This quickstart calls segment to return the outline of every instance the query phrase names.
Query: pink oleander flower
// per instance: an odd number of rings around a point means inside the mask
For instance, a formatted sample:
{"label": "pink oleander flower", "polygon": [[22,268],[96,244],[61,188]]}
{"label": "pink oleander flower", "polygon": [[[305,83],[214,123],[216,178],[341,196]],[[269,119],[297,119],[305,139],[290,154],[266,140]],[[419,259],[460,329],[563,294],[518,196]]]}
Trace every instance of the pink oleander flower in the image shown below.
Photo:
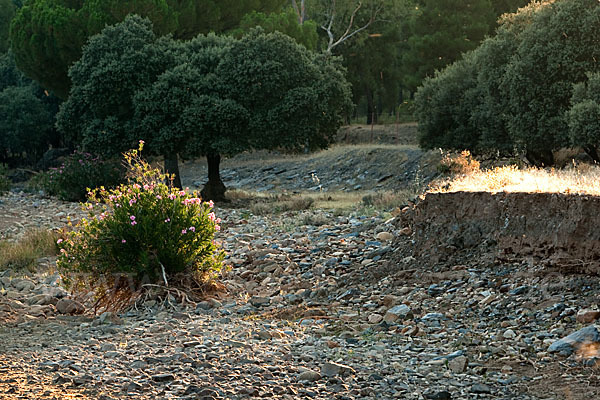
{"label": "pink oleander flower", "polygon": [[126,243],[126,240],[124,239],[122,239],[121,243],[124,244]]}
{"label": "pink oleander flower", "polygon": [[215,222],[216,218],[215,214],[212,212],[208,214],[208,217],[210,221]]}
{"label": "pink oleander flower", "polygon": [[220,231],[220,229],[221,229],[219,225],[215,225],[215,229],[216,231]]}
{"label": "pink oleander flower", "polygon": [[184,228],[181,232],[182,234],[186,234],[187,232],[186,228],[185,230]]}
{"label": "pink oleander flower", "polygon": [[133,221],[137,218],[133,215],[132,215],[129,217],[131,221]]}
{"label": "pink oleander flower", "polygon": [[222,221],[221,218],[216,218],[215,223],[216,221],[216,224],[222,223],[220,222]]}
{"label": "pink oleander flower", "polygon": [[133,184],[134,189],[139,189],[142,187],[140,185],[136,183],[137,184]]}
{"label": "pink oleander flower", "polygon": [[133,198],[129,200],[129,204],[130,206],[138,202],[137,201],[135,198]]}
{"label": "pink oleander flower", "polygon": [[164,220],[165,223],[169,223],[171,221],[170,218],[168,218]]}
{"label": "pink oleander flower", "polygon": [[136,221],[132,221],[131,224],[133,226],[137,225],[137,222]]}
{"label": "pink oleander flower", "polygon": [[208,204],[210,208],[214,208],[214,203],[211,199],[208,203]]}
{"label": "pink oleander flower", "polygon": [[156,195],[156,199],[161,200],[162,200],[162,196],[160,195]]}
{"label": "pink oleander flower", "polygon": [[169,196],[168,196],[170,200],[174,200],[176,198],[176,194],[169,194]]}
{"label": "pink oleander flower", "polygon": [[195,232],[195,230],[196,230],[194,226],[192,226],[188,228],[190,230],[188,231]]}
{"label": "pink oleander flower", "polygon": [[178,192],[179,196],[185,196],[186,192],[182,190],[183,191],[180,191]]}
{"label": "pink oleander flower", "polygon": [[63,239],[58,239],[56,243],[59,244],[63,242]]}

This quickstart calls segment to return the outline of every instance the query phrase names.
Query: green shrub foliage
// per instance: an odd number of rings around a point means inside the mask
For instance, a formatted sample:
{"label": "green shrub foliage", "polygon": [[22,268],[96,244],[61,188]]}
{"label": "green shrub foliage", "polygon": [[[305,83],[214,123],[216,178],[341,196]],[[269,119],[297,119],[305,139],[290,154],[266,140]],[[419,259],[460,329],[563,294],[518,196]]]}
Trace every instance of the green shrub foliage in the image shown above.
{"label": "green shrub foliage", "polygon": [[99,157],[85,152],[77,151],[67,157],[60,167],[51,169],[46,174],[45,178],[41,180],[42,188],[50,194],[58,197],[63,200],[70,201],[84,201],[88,194],[89,188],[108,187],[114,187],[123,181],[123,172],[118,162],[114,161],[106,161]]}
{"label": "green shrub foliage", "polygon": [[569,129],[569,136],[571,143],[582,146],[586,151],[596,162],[600,162],[600,158],[598,154],[598,146],[600,146],[600,73],[588,74],[588,80],[575,85],[571,102],[572,105],[567,114],[567,118]]}
{"label": "green shrub foliage", "polygon": [[[589,137],[594,128],[580,125],[587,118],[593,118],[594,110],[589,101],[570,112],[574,84],[585,81],[588,72],[599,72],[600,48],[596,43],[600,33],[600,3],[594,0],[562,0],[535,2],[513,14],[505,16],[495,36],[487,39],[465,58],[425,82],[417,96],[422,143],[426,147],[444,147],[477,151],[498,151],[508,153],[515,150],[525,153],[532,162],[538,165],[549,165],[553,163],[552,151],[568,145],[586,145],[589,150]],[[582,132],[579,137],[574,131]],[[473,66],[470,70],[465,65]]]}
{"label": "green shrub foliage", "polygon": [[92,281],[106,279],[109,285],[119,274],[128,274],[136,284],[165,282],[181,272],[204,280],[220,270],[224,253],[219,250],[213,239],[215,234],[220,228],[220,219],[215,217],[212,203],[202,202],[195,192],[191,194],[168,185],[170,177],[151,167],[139,157],[142,149],[141,143],[139,149],[124,153],[129,175],[129,182],[111,190],[100,188],[93,191],[84,207],[89,210],[89,218],[85,219],[63,240],[59,240],[60,252],[57,264],[67,281],[72,281],[72,273],[87,273]]}

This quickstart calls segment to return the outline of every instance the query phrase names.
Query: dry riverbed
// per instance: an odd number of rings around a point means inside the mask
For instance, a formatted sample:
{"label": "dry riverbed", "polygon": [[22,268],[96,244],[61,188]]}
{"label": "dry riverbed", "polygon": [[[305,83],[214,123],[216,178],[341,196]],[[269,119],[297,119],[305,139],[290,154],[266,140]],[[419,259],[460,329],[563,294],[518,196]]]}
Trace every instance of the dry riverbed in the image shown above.
{"label": "dry riverbed", "polygon": [[[243,399],[255,397],[289,399],[493,399],[588,399],[600,396],[596,358],[582,358],[582,347],[574,346],[569,356],[548,351],[554,342],[584,327],[593,327],[594,314],[587,314],[590,321],[582,324],[583,309],[598,307],[598,277],[555,275],[559,288],[530,272],[531,266],[521,262],[492,263],[475,258],[430,267],[409,253],[412,234],[400,217],[391,219],[389,214],[336,215],[323,209],[257,216],[244,209],[218,209],[224,227],[218,238],[229,255],[230,271],[222,278],[226,290],[198,303],[177,303],[175,299],[149,298],[137,308],[118,314],[68,314],[79,306],[60,286],[60,280],[52,268],[53,259],[41,259],[39,273],[0,271],[0,399]],[[0,235],[14,236],[31,227],[58,228],[68,216],[76,219],[78,206],[30,195],[13,193],[0,198]]]}

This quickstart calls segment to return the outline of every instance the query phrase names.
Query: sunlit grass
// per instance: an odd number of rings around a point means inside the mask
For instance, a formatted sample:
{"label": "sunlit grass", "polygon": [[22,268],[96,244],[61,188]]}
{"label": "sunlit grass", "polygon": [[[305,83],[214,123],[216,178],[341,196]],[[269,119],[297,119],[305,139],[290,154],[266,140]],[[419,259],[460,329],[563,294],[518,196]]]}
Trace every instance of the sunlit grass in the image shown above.
{"label": "sunlit grass", "polygon": [[484,170],[476,170],[470,171],[466,174],[458,175],[450,179],[434,182],[430,187],[429,192],[439,193],[464,191],[469,192],[493,192],[556,193],[590,195],[600,195],[600,166],[581,165],[560,170],[554,169],[528,168],[522,170],[515,166],[500,167]]}

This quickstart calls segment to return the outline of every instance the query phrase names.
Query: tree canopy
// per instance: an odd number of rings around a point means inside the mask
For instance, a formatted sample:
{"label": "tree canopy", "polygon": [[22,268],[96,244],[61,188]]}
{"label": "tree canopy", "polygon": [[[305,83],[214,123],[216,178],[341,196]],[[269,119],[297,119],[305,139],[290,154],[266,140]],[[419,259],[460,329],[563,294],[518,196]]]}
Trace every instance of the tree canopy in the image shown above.
{"label": "tree canopy", "polygon": [[61,107],[56,124],[63,132],[93,151],[115,154],[130,147],[139,139],[146,140],[149,151],[165,156],[167,167],[176,173],[177,154],[208,156],[210,169],[206,193],[215,198],[223,197],[224,189],[218,173],[218,162],[222,154],[234,154],[244,150],[263,148],[282,148],[296,150],[309,146],[316,149],[328,145],[340,126],[345,112],[349,106],[349,87],[335,58],[313,54],[289,37],[278,32],[269,34],[257,29],[239,40],[215,35],[199,36],[189,41],[181,42],[154,34],[151,22],[138,16],[130,16],[122,23],[106,28],[84,47],[82,58],[70,70],[73,86],[70,97]]}
{"label": "tree canopy", "polygon": [[[582,121],[593,117],[596,111],[592,99],[578,94],[584,91],[579,84],[573,96],[573,85],[586,82],[590,73],[600,72],[598,38],[600,34],[600,3],[594,0],[563,0],[555,1],[535,2],[513,14],[505,16],[496,36],[488,39],[468,57],[475,60],[472,67],[460,70],[460,62],[447,68],[433,78],[426,80],[417,97],[417,106],[421,122],[422,144],[428,147],[444,146],[474,150],[498,150],[505,152],[513,149],[522,150],[535,165],[551,165],[553,161],[552,151],[567,145],[582,145],[595,157],[590,130],[583,131]],[[458,76],[464,95],[457,96],[448,107],[469,113],[468,118],[462,118],[472,135],[465,139],[462,128],[451,123],[455,115],[436,108],[454,85],[453,75]],[[468,92],[474,93],[477,101],[473,103]],[[575,134],[577,129],[581,129],[582,137]],[[587,84],[593,87],[594,79]]]}
{"label": "tree canopy", "polygon": [[70,84],[67,72],[69,67],[82,56],[81,49],[89,37],[101,31],[105,26],[121,22],[128,14],[133,13],[149,18],[153,23],[153,29],[157,35],[172,33],[175,38],[189,39],[200,33],[227,31],[236,27],[244,15],[254,10],[265,12],[279,11],[284,0],[90,0],[31,0],[19,9],[10,27],[10,36],[18,67],[26,74],[65,100],[68,95]]}

